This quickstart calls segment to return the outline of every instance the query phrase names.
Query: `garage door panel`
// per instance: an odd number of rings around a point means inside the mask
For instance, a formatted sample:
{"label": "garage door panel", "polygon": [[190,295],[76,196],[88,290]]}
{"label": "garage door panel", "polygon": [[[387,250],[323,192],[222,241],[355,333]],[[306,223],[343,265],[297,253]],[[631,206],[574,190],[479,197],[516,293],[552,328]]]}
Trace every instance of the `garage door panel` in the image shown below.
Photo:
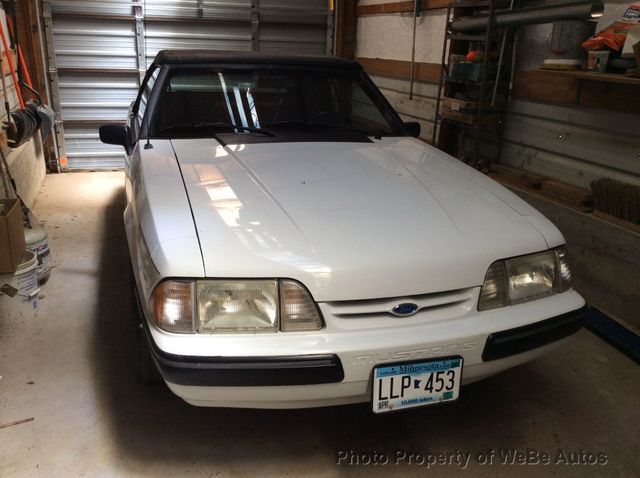
{"label": "garage door panel", "polygon": [[298,43],[261,41],[261,51],[280,54],[282,53],[301,54],[313,54],[317,55],[324,54],[325,52],[324,44],[319,44],[312,42]]}
{"label": "garage door panel", "polygon": [[159,51],[165,49],[201,49],[231,51],[248,51],[255,50],[280,53],[321,54],[326,53],[328,3],[324,0],[148,0],[144,1],[124,0],[102,1],[43,0],[52,13],[50,18],[55,65],[49,65],[51,70],[57,72],[57,80],[51,84],[63,121],[64,135],[63,156],[65,151],[70,169],[111,169],[124,166],[124,154],[121,148],[102,144],[97,136],[100,123],[125,121],[130,104],[137,95],[141,75]]}
{"label": "garage door panel", "polygon": [[54,43],[57,68],[84,68],[133,69],[137,68],[134,22],[123,20],[87,20],[83,18],[59,18],[54,18]]}
{"label": "garage door panel", "polygon": [[278,50],[282,53],[290,52],[301,53],[324,54],[326,51],[326,26],[310,26],[290,24],[262,24],[260,32],[260,44],[261,50],[270,51]]}
{"label": "garage door panel", "polygon": [[145,5],[145,16],[150,17],[164,17],[170,19],[180,18],[187,19],[211,18],[220,20],[220,19],[232,21],[249,21],[251,13],[251,0],[243,0],[208,1],[188,0],[157,0],[152,2],[148,1]]}
{"label": "garage door panel", "polygon": [[103,144],[99,140],[98,126],[78,125],[67,125],[65,128],[65,137],[67,144],[67,154],[70,168],[75,169],[116,169],[121,167],[124,163],[125,157],[123,148],[118,146]]}
{"label": "garage door panel", "polygon": [[86,15],[133,15],[132,0],[111,0],[107,1],[101,0],[82,0],[81,2],[77,0],[45,0],[51,7],[52,13],[57,14],[76,14],[80,13]]}
{"label": "garage door panel", "polygon": [[106,75],[98,73],[62,73],[59,80],[60,103],[62,115],[65,121],[83,121],[92,120],[98,123],[107,120],[125,120],[130,103],[135,99],[138,89],[138,77],[134,75],[118,75],[112,74]]}
{"label": "garage door panel", "polygon": [[327,19],[327,2],[324,0],[260,0],[259,5],[260,21],[268,23],[307,24],[326,25]]}
{"label": "garage door panel", "polygon": [[204,49],[249,51],[252,47],[252,40],[250,26],[246,23],[224,23],[220,22],[210,23],[163,23],[154,22],[147,24],[145,32],[147,55],[153,57],[159,51],[163,49]]}
{"label": "garage door panel", "polygon": [[96,123],[111,121],[123,121],[127,118],[127,113],[130,101],[113,102],[89,101],[84,102],[78,101],[61,102],[61,110],[66,122],[81,121],[92,121]]}
{"label": "garage door panel", "polygon": [[[133,94],[137,93],[138,84],[138,77],[134,75],[119,73],[112,73],[98,72],[90,73],[84,72],[80,73],[66,72],[61,80],[61,87],[69,88],[77,88],[77,95],[93,94],[93,92],[102,95],[114,95]],[[91,90],[90,94],[85,90]]]}

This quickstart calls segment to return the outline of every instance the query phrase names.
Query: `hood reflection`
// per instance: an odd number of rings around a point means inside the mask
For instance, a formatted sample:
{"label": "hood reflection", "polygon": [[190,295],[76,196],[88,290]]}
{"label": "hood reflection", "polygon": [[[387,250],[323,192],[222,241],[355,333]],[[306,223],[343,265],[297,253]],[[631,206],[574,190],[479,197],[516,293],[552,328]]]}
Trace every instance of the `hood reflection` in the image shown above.
{"label": "hood reflection", "polygon": [[233,157],[233,152],[244,150],[244,145],[233,145],[226,148],[221,146],[212,149],[210,153],[216,164],[196,164],[184,167],[184,171],[187,175],[189,168],[195,175],[192,184],[197,184],[206,194],[212,209],[244,246],[253,253],[267,260],[292,267],[313,275],[317,283],[323,283],[329,280],[332,271],[330,267],[315,260],[285,249],[283,245],[260,218],[248,216],[252,208],[245,208],[242,198],[242,184],[237,190],[231,184],[232,180],[228,179],[224,171],[233,171],[237,166]]}

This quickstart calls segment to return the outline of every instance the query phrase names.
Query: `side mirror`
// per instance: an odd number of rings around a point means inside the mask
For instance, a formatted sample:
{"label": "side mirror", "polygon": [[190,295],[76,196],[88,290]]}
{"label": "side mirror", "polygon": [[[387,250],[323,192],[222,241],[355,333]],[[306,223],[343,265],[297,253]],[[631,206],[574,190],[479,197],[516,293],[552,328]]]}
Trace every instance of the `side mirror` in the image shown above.
{"label": "side mirror", "polygon": [[125,125],[113,124],[99,126],[99,133],[100,139],[103,143],[110,144],[119,145],[124,147],[128,155],[132,153],[132,141],[129,127]]}
{"label": "side mirror", "polygon": [[406,132],[408,134],[413,137],[418,138],[420,135],[421,130],[421,126],[420,123],[416,122],[404,122],[403,125]]}

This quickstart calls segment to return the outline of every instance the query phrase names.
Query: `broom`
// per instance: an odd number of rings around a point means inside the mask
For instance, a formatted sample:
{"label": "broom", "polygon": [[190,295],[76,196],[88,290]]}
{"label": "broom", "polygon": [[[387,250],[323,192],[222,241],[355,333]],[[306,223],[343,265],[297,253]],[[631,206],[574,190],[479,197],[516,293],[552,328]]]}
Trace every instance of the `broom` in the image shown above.
{"label": "broom", "polygon": [[591,183],[591,187],[595,209],[610,215],[630,222],[636,224],[640,224],[640,187],[612,179],[608,178],[601,178]]}

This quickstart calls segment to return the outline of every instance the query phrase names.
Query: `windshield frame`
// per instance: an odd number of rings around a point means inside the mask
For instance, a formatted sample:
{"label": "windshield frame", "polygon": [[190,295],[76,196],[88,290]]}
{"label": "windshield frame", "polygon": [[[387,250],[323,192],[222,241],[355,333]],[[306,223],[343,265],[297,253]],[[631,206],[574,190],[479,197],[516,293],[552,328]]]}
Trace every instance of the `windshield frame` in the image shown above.
{"label": "windshield frame", "polygon": [[[175,70],[185,69],[214,68],[224,70],[241,70],[252,71],[259,70],[284,71],[288,70],[295,71],[315,71],[325,73],[337,72],[341,75],[353,76],[354,80],[358,81],[364,91],[383,115],[392,130],[391,134],[385,134],[384,137],[401,137],[410,136],[405,129],[402,119],[366,73],[362,70],[305,65],[275,64],[258,63],[254,64],[222,63],[187,63],[183,64],[160,65],[160,70],[155,84],[147,101],[147,106],[142,121],[138,139],[173,139],[164,136],[160,137],[153,135],[149,136],[155,113],[161,97]],[[204,137],[198,134],[191,138],[179,137],[179,139],[194,139]],[[136,103],[140,100],[138,96]]]}

